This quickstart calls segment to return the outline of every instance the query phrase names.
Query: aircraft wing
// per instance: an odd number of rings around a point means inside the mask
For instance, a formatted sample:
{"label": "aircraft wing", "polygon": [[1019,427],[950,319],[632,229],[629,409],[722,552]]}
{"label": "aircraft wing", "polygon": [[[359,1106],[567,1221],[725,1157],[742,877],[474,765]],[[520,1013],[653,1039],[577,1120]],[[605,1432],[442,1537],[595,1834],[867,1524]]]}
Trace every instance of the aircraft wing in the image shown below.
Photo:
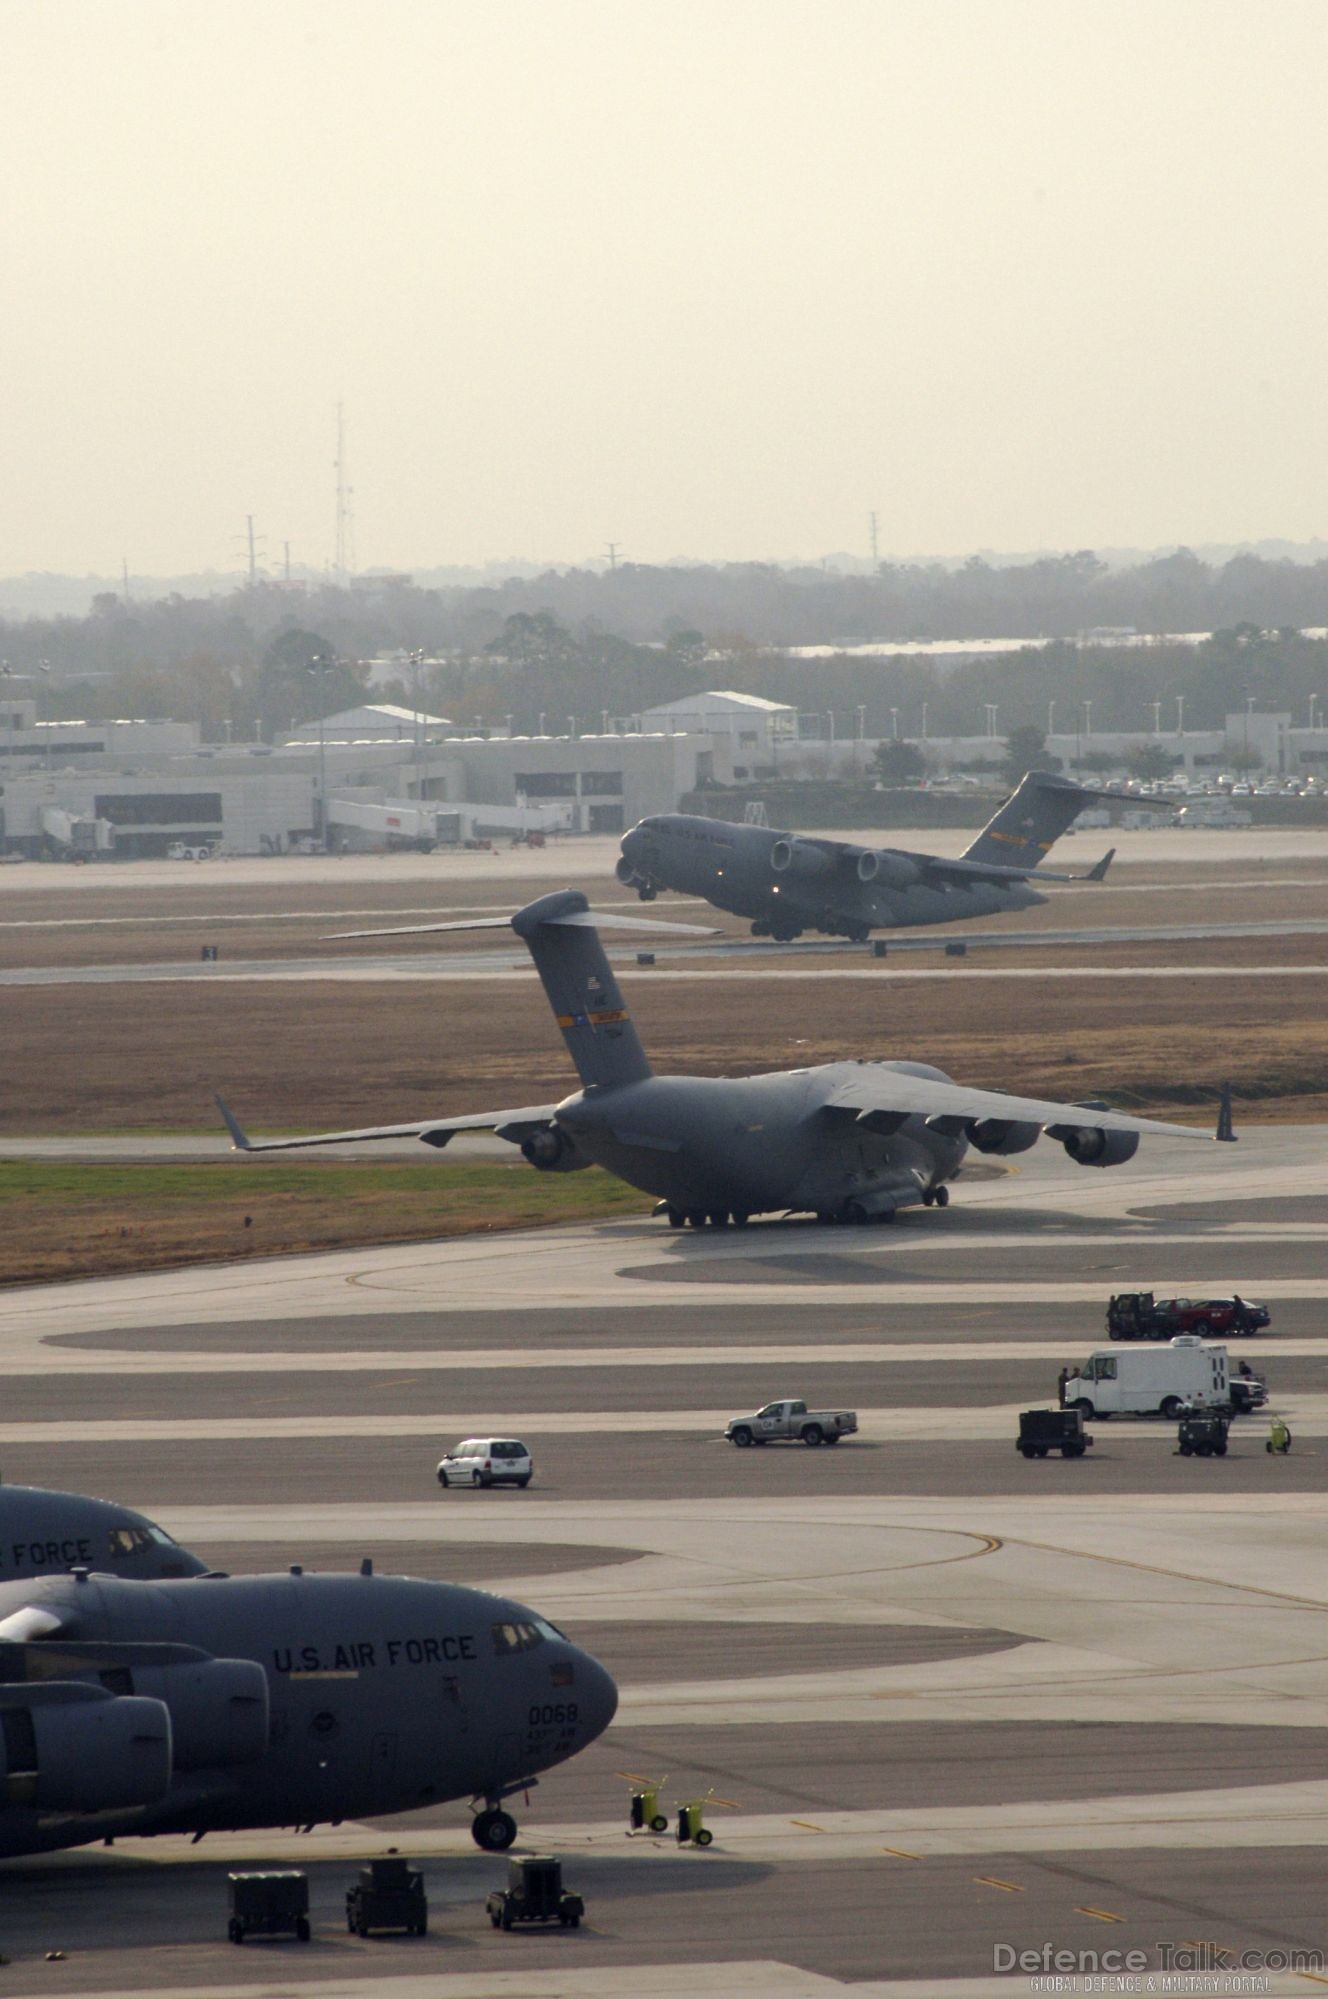
{"label": "aircraft wing", "polygon": [[1040,1125],[1048,1136],[1060,1137],[1069,1131],[1091,1129],[1170,1138],[1209,1139],[1205,1130],[1127,1115],[1087,1105],[1026,1098],[905,1073],[886,1065],[863,1064],[859,1078],[834,1090],[824,1108],[856,1117],[856,1121],[876,1130],[894,1130],[907,1116],[920,1116],[957,1135],[966,1124],[986,1120]]}
{"label": "aircraft wing", "polygon": [[[581,909],[542,919],[553,926],[597,929],[612,928],[657,933],[702,936],[716,935],[715,927],[640,917],[627,913],[594,911]],[[319,941],[343,941],[356,939],[492,929],[512,930],[512,921],[508,916],[449,920],[434,923],[327,934]]]}
{"label": "aircraft wing", "polygon": [[529,1131],[550,1124],[557,1106],[553,1104],[522,1107],[405,1124],[358,1129],[281,1139],[256,1140],[249,1137],[220,1094],[215,1099],[236,1150],[247,1153],[414,1137],[429,1145],[442,1148],[459,1132],[490,1129],[518,1144]]}

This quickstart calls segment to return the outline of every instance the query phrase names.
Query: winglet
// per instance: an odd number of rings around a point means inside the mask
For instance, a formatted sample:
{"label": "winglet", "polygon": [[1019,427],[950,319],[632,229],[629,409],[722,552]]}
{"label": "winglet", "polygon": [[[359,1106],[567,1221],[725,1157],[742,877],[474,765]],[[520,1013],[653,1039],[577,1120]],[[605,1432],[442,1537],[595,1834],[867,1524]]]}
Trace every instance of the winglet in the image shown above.
{"label": "winglet", "polygon": [[1232,1086],[1229,1080],[1222,1085],[1215,1136],[1216,1142],[1237,1142],[1237,1135],[1234,1130],[1232,1104]]}
{"label": "winglet", "polygon": [[215,1096],[216,1104],[225,1122],[231,1137],[234,1149],[243,1152],[248,1152],[254,1149],[252,1143],[222,1096],[218,1092]]}
{"label": "winglet", "polygon": [[1108,869],[1116,853],[1116,848],[1111,848],[1104,856],[1088,873],[1083,879],[1092,882],[1100,882],[1105,879]]}

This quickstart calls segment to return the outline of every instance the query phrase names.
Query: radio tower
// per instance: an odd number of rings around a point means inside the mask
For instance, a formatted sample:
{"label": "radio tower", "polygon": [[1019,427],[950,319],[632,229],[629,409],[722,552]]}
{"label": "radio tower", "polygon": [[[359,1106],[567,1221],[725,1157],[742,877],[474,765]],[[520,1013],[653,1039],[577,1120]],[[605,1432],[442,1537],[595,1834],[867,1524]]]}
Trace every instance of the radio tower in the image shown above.
{"label": "radio tower", "polygon": [[348,482],[345,440],[344,406],[338,402],[335,469],[336,486],[335,578],[343,588],[348,585],[354,561],[352,503],[353,490]]}

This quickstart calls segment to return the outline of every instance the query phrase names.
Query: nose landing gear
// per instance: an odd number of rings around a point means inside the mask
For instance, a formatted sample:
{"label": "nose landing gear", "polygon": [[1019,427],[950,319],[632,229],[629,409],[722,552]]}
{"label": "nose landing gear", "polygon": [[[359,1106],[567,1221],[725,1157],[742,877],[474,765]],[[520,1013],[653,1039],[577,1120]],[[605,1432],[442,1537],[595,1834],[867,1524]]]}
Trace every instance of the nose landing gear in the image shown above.
{"label": "nose landing gear", "polygon": [[948,1206],[950,1197],[948,1187],[943,1184],[932,1188],[924,1189],[922,1197],[924,1205],[942,1208]]}
{"label": "nose landing gear", "polygon": [[504,1851],[512,1845],[517,1835],[517,1823],[511,1815],[499,1807],[487,1807],[475,1815],[471,1828],[472,1836],[478,1846],[484,1850],[498,1852]]}

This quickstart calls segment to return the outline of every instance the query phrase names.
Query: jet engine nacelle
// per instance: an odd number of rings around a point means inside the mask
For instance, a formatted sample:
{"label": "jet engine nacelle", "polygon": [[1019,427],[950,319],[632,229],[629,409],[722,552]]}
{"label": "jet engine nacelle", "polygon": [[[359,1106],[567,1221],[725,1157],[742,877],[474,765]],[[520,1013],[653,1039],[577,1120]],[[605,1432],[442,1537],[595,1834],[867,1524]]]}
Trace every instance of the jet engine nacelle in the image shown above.
{"label": "jet engine nacelle", "polygon": [[520,1150],[526,1161],[542,1172],[566,1172],[586,1169],[594,1162],[577,1154],[572,1138],[558,1126],[549,1126],[530,1133],[522,1142]]}
{"label": "jet engine nacelle", "polygon": [[12,1805],[31,1805],[39,1810],[93,1812],[149,1805],[167,1796],[172,1776],[172,1736],[169,1712],[160,1700],[112,1695],[81,1685],[51,1683],[41,1703],[7,1705],[0,1715],[0,1761],[5,1773],[0,1797]]}
{"label": "jet engine nacelle", "polygon": [[1138,1150],[1139,1134],[1130,1132],[1108,1131],[1101,1128],[1071,1128],[1058,1134],[1069,1157],[1077,1164],[1082,1166],[1109,1167],[1128,1162]]}
{"label": "jet engine nacelle", "polygon": [[162,1700],[170,1714],[174,1769],[185,1771],[257,1762],[267,1752],[269,1728],[269,1689],[264,1668],[255,1661],[234,1659],[204,1659],[157,1668],[135,1665],[132,1670],[134,1693]]}
{"label": "jet engine nacelle", "polygon": [[834,863],[832,857],[821,848],[797,838],[775,840],[770,853],[770,865],[776,874],[790,874],[796,878],[809,880],[826,875],[833,871]]}
{"label": "jet engine nacelle", "polygon": [[916,885],[921,878],[921,872],[916,863],[906,855],[890,850],[863,850],[857,856],[856,869],[859,880],[865,883],[877,881],[890,888],[905,889]]}
{"label": "jet engine nacelle", "polygon": [[615,865],[615,875],[620,884],[627,886],[634,886],[641,879],[630,861],[622,856]]}
{"label": "jet engine nacelle", "polygon": [[966,1136],[977,1150],[985,1154],[1008,1156],[1026,1151],[1036,1143],[1042,1132],[1039,1124],[985,1119],[974,1122],[967,1127]]}

